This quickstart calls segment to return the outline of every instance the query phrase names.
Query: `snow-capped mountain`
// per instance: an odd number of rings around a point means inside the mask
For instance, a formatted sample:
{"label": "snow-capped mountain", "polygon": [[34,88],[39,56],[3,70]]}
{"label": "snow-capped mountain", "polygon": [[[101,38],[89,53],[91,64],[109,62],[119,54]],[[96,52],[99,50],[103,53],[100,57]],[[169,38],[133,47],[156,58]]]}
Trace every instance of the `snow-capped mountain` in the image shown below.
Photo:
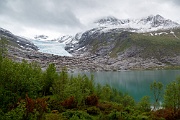
{"label": "snow-capped mountain", "polygon": [[78,43],[82,35],[82,33],[78,33],[74,36],[68,35],[60,37],[56,39],[55,40],[61,43],[63,43],[67,45],[68,46],[73,46]]}
{"label": "snow-capped mountain", "polygon": [[[180,24],[171,20],[165,18],[160,15],[156,14],[158,15],[151,15],[143,18],[137,19],[119,19],[115,17],[111,16],[105,17],[95,21],[94,23],[96,27],[93,28],[89,30],[79,33],[75,34],[74,36],[70,35],[65,35],[58,38],[52,39],[50,40],[54,41],[58,41],[58,42],[66,44],[67,46],[71,46],[77,44],[80,40],[85,39],[83,38],[87,36],[89,37],[92,35],[104,33],[109,32],[118,32],[125,31],[143,33],[152,31],[156,31],[162,29],[169,29],[173,28],[180,27]],[[49,40],[51,39],[47,37],[49,36],[43,35],[38,35],[40,36],[35,36],[35,39],[42,40]]]}
{"label": "snow-capped mountain", "polygon": [[143,33],[160,30],[172,29],[180,26],[178,23],[171,20],[165,18],[159,15],[151,15],[146,17],[138,19],[119,19],[111,16],[107,17],[105,17],[94,22],[95,27],[93,28],[80,33],[75,34],[74,36],[70,35],[65,35],[58,38],[54,38],[52,39],[45,35],[38,35],[34,37],[36,40],[47,41],[57,42],[61,43],[68,52],[72,53],[75,51],[87,51],[84,49],[86,49],[88,45],[92,45],[92,42],[96,39],[101,39],[101,40],[105,39],[110,43],[113,41],[111,40],[114,36],[115,35],[126,31],[129,32]]}
{"label": "snow-capped mountain", "polygon": [[112,26],[116,26],[124,24],[129,23],[129,22],[128,18],[126,21],[126,19],[122,20],[116,18],[112,16],[108,16],[108,17],[103,18],[96,21],[94,22],[98,24],[98,26],[110,26],[108,25]]}
{"label": "snow-capped mountain", "polygon": [[171,21],[173,20],[166,19],[163,17],[159,15],[154,16],[153,15],[149,16],[145,18],[139,19],[141,20],[137,23],[141,25],[142,24],[143,25],[147,25],[147,24],[151,26],[149,27],[161,27],[159,26],[163,27],[168,28],[166,27],[171,28],[173,28],[177,26],[179,26],[179,24],[175,22]]}
{"label": "snow-capped mountain", "polygon": [[58,42],[67,44],[73,42],[73,36],[69,35],[65,35],[67,36],[63,36],[61,37],[56,39],[57,42],[58,40]]}
{"label": "snow-capped mountain", "polygon": [[33,38],[39,40],[47,40],[48,38],[48,36],[44,35],[37,35]]}
{"label": "snow-capped mountain", "polygon": [[180,25],[176,22],[171,21],[173,20],[166,19],[163,17],[159,15],[150,15],[150,16],[139,19],[118,19],[114,17],[106,17],[96,21],[94,23],[101,27],[116,28],[130,28],[137,29],[137,32],[145,32],[152,31],[160,29],[166,29],[170,28],[179,27]]}
{"label": "snow-capped mountain", "polygon": [[[102,39],[103,34],[104,36],[107,35],[106,37],[108,37],[108,41],[111,42],[111,39],[113,35],[118,34],[125,31],[130,32],[143,33],[160,30],[172,29],[180,26],[178,23],[168,19],[166,19],[163,17],[159,15],[154,15],[156,16],[151,15],[146,17],[138,19],[118,19],[114,17],[106,17],[98,20],[94,22],[97,27],[90,29],[81,33],[79,33],[74,36],[63,36],[57,39],[60,43],[65,43],[66,45],[65,49],[69,52],[72,53],[72,52],[82,50],[87,48],[85,46],[92,43],[92,40],[97,39]],[[97,36],[101,36],[100,38]]]}

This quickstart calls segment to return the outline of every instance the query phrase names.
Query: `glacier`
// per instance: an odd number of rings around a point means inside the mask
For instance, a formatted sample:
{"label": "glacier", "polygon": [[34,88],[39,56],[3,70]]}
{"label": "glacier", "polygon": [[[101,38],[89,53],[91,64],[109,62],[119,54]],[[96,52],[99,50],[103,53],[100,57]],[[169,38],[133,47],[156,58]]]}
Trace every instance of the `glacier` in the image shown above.
{"label": "glacier", "polygon": [[65,45],[64,43],[60,43],[57,41],[43,40],[34,39],[30,41],[32,42],[32,43],[36,45],[39,49],[38,51],[44,53],[52,54],[60,56],[73,56],[65,50]]}

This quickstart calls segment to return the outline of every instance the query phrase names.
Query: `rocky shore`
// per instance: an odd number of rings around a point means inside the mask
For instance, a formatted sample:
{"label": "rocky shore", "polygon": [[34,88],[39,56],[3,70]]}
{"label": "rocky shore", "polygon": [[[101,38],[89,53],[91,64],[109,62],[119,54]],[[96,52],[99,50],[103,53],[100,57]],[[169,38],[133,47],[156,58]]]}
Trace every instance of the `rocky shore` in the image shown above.
{"label": "rocky shore", "polygon": [[[131,70],[135,70],[152,69],[156,68],[160,69],[166,67],[164,66],[168,66],[165,63],[161,62],[156,59],[150,58],[152,59],[145,59],[138,57],[129,57],[127,58],[123,56],[121,56],[117,58],[111,58],[107,56],[101,57],[103,56],[93,55],[88,55],[73,57],[59,56],[51,54],[42,53],[34,50],[27,50],[25,49],[23,50],[16,47],[9,46],[8,49],[9,57],[18,62],[20,62],[23,60],[28,60],[26,61],[31,62],[33,61],[39,63],[42,68],[42,69],[46,69],[47,67],[50,63],[54,63],[56,65],[57,71],[60,71],[62,67],[66,66],[69,72],[70,71],[112,71]],[[180,63],[180,56],[176,56],[178,57],[170,58],[164,58],[165,61],[169,60],[169,62],[173,62],[175,64],[179,65]]]}

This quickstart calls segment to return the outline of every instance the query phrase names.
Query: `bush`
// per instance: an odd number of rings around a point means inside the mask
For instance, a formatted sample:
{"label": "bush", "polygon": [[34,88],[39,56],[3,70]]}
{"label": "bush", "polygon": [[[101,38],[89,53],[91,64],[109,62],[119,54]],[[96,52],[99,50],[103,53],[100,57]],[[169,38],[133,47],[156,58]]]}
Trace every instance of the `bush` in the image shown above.
{"label": "bush", "polygon": [[73,96],[65,100],[61,103],[62,106],[68,109],[76,108],[77,106],[77,102],[76,102],[74,97]]}
{"label": "bush", "polygon": [[97,120],[109,120],[108,117],[108,115],[105,115],[101,113],[98,118]]}
{"label": "bush", "polygon": [[108,116],[109,120],[116,120],[123,119],[121,117],[121,113],[116,111],[112,111]]}
{"label": "bush", "polygon": [[109,114],[113,109],[112,104],[108,103],[99,103],[97,106],[98,108],[106,114]]}
{"label": "bush", "polygon": [[141,100],[137,105],[137,109],[143,112],[150,112],[151,111],[151,107],[150,98],[149,96],[144,96]]}
{"label": "bush", "polygon": [[138,115],[136,118],[136,119],[141,120],[149,120],[149,117],[144,115]]}
{"label": "bush", "polygon": [[64,112],[64,110],[63,106],[62,106],[60,101],[54,100],[52,100],[48,102],[48,108],[50,108],[50,110],[59,110],[57,111],[61,113],[62,112]]}
{"label": "bush", "polygon": [[87,113],[91,115],[96,115],[100,114],[100,109],[94,106],[92,107],[91,107],[87,109]]}
{"label": "bush", "polygon": [[154,118],[152,119],[163,118],[166,120],[177,120],[174,118],[173,109],[160,109],[158,110],[153,112],[153,114],[152,114]]}
{"label": "bush", "polygon": [[60,114],[56,114],[50,113],[45,115],[45,120],[63,120],[63,116]]}
{"label": "bush", "polygon": [[85,120],[93,120],[93,119],[90,115],[85,112],[81,111],[67,111],[61,114],[68,119],[75,120],[82,120],[80,119]]}
{"label": "bush", "polygon": [[98,104],[98,97],[97,96],[93,94],[93,95],[87,97],[85,101],[85,103],[86,105],[95,106]]}
{"label": "bush", "polygon": [[35,99],[29,98],[27,94],[26,93],[25,105],[26,103],[25,107],[26,109],[25,114],[25,118],[23,119],[29,119],[33,117],[35,120],[35,118],[40,119],[44,118],[44,114],[47,110],[47,98],[39,98]]}
{"label": "bush", "polygon": [[19,103],[19,105],[14,109],[13,109],[10,111],[1,116],[0,115],[0,120],[2,119],[3,120],[22,120],[25,114],[25,104],[26,103],[23,102]]}

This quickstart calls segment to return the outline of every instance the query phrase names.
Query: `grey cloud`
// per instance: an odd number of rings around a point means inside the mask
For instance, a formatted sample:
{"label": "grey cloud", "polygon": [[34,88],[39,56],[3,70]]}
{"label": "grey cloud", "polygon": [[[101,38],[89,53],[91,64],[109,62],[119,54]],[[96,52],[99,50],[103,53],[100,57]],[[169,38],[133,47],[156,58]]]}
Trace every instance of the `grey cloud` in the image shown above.
{"label": "grey cloud", "polygon": [[2,21],[7,21],[7,23],[15,24],[21,27],[27,27],[45,29],[50,29],[61,32],[67,31],[77,30],[81,29],[85,27],[87,23],[92,22],[97,19],[102,17],[109,16],[114,16],[121,19],[130,18],[135,18],[144,17],[151,14],[160,14],[165,17],[170,19],[172,18],[176,19],[180,19],[177,15],[179,10],[180,0],[0,0],[0,28],[3,23]]}
{"label": "grey cloud", "polygon": [[[180,0],[169,0],[169,2],[173,2],[174,4],[179,6],[180,5]],[[167,0],[168,1],[168,0]]]}
{"label": "grey cloud", "polygon": [[[13,20],[14,20],[17,22],[21,22],[28,25],[28,24],[38,26],[66,26],[75,27],[82,26],[79,20],[71,10],[65,6],[64,5],[63,3],[56,4],[52,3],[52,8],[49,7],[47,3],[50,1],[46,0],[24,0],[19,0],[18,2],[14,3],[14,8],[17,10],[15,10],[11,7],[8,8],[7,6],[10,6],[15,1],[9,0],[11,2],[5,2],[7,3],[1,2],[5,5],[1,5],[6,7],[6,11],[3,11],[5,12],[0,14],[7,16],[6,15],[10,17],[11,16]],[[5,8],[1,8],[1,9],[5,9]]]}
{"label": "grey cloud", "polygon": [[7,1],[5,0],[0,0],[0,14],[4,12],[5,12],[5,11],[7,7]]}

